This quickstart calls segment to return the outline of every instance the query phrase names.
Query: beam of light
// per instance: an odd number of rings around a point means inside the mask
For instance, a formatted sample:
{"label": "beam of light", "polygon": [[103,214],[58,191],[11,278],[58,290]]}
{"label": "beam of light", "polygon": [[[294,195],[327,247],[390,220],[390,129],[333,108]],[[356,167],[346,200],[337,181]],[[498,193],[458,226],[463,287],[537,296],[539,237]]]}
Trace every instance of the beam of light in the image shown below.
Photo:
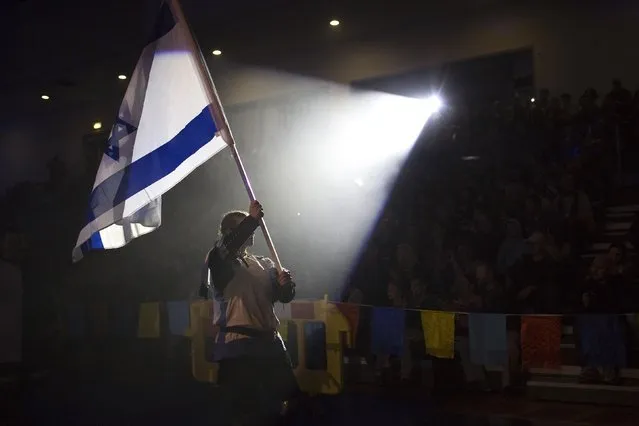
{"label": "beam of light", "polygon": [[127,78],[127,76],[123,74],[119,74],[121,75],[118,75],[118,79],[121,80],[126,80]]}
{"label": "beam of light", "polygon": [[532,103],[535,103],[535,98],[534,97],[530,99],[531,104]]}
{"label": "beam of light", "polygon": [[216,49],[212,51],[212,54],[215,56],[220,56],[222,53],[222,51],[218,49]]}
{"label": "beam of light", "polygon": [[41,99],[46,100],[50,100],[50,97],[48,95],[44,94],[42,96],[41,94]]}
{"label": "beam of light", "polygon": [[[306,297],[319,297],[325,293],[335,297],[342,289],[362,252],[394,186],[397,177],[429,118],[441,107],[441,99],[418,99],[377,92],[337,92],[318,101],[315,112],[299,119],[298,123],[303,132],[293,140],[295,146],[287,151],[288,164],[296,164],[299,190],[288,184],[286,196],[305,208],[297,226],[304,228],[302,240],[295,240],[296,251],[289,256],[298,258],[306,270],[309,266],[302,253],[314,253],[314,259],[322,264],[326,278],[299,287],[300,294]],[[280,194],[281,203],[286,202]],[[303,246],[312,242],[308,248]]]}
{"label": "beam of light", "polygon": [[442,102],[438,97],[430,97],[426,99],[417,99],[382,93],[371,93],[358,96],[354,104],[349,104],[347,109],[337,119],[337,142],[333,144],[334,151],[331,156],[332,160],[330,166],[334,175],[379,167],[383,163],[404,157],[410,150],[430,116],[441,108]]}
{"label": "beam of light", "polygon": [[340,21],[336,19],[334,19],[329,22],[330,27],[331,26],[336,27],[340,25]]}

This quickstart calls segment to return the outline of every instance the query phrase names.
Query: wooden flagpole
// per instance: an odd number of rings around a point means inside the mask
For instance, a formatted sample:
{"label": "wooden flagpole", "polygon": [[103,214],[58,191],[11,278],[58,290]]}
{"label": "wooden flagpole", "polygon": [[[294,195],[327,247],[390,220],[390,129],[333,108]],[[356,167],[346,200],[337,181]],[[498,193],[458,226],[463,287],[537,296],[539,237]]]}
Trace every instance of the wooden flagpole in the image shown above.
{"label": "wooden flagpole", "polygon": [[[248,195],[251,202],[256,200],[255,194],[239,153],[233,136],[207,65],[205,59],[187,22],[184,14],[178,0],[169,0],[169,5],[173,14],[181,21],[185,23],[190,32],[189,42],[192,46],[193,52],[198,52],[198,67],[202,80],[206,83],[205,87],[207,91],[208,97],[212,100],[212,104],[210,108],[212,116],[217,126],[222,137],[230,149],[243,182]],[[278,271],[282,272],[282,265],[265,222],[263,218],[258,221],[270,253]]]}

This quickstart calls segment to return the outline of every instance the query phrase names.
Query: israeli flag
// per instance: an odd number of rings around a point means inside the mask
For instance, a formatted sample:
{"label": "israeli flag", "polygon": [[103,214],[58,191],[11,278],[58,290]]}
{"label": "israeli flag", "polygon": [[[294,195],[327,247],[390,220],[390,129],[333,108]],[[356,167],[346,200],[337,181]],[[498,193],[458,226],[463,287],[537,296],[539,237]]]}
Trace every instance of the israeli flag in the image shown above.
{"label": "israeli flag", "polygon": [[130,81],[98,170],[90,198],[86,223],[80,232],[72,255],[75,263],[88,251],[119,248],[136,238],[154,230],[161,225],[161,196],[226,145],[219,132],[227,130],[221,119],[217,126],[212,114],[223,117],[215,91],[207,73],[203,75],[199,50],[180,11],[163,2],[153,36],[142,52]]}

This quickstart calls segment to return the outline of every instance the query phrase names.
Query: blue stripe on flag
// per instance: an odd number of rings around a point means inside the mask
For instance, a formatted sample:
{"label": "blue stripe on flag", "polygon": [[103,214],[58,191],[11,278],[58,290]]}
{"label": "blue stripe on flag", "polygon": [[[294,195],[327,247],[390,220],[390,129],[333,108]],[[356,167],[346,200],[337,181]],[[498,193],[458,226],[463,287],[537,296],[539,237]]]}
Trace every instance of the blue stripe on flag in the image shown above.
{"label": "blue stripe on flag", "polygon": [[[100,233],[99,231],[92,234],[88,240],[81,244],[80,249],[83,255],[85,255],[92,250],[97,249],[95,250],[100,250],[104,248],[103,243],[101,239]],[[88,208],[87,213],[87,223],[91,223],[95,218],[92,210]]]}
{"label": "blue stripe on flag", "polygon": [[163,2],[160,9],[152,34],[147,44],[154,42],[160,38],[168,33],[176,24],[176,20],[171,11],[169,6],[167,2]]}
{"label": "blue stripe on flag", "polygon": [[103,249],[104,247],[99,232],[93,233],[90,239],[91,248],[98,249]]}
{"label": "blue stripe on flag", "polygon": [[173,139],[112,175],[96,187],[93,191],[90,198],[90,204],[94,217],[98,217],[171,173],[186,160],[213,139],[217,131],[216,127],[208,105],[176,135]]}

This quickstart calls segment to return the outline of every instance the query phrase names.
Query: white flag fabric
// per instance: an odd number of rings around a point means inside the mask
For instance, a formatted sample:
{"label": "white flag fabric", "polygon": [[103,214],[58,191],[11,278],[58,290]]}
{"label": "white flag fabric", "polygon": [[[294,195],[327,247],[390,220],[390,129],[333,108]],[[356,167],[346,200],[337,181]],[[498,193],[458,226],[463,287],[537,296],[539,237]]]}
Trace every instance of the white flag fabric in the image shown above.
{"label": "white flag fabric", "polygon": [[213,106],[217,104],[207,90],[208,82],[199,69],[200,53],[195,46],[187,24],[172,12],[168,4],[163,2],[152,38],[142,52],[131,78],[101,161],[90,198],[86,223],[80,232],[73,254],[73,261],[79,261],[88,251],[119,248],[136,238],[159,228],[161,221],[161,196],[225,146],[211,113]]}

